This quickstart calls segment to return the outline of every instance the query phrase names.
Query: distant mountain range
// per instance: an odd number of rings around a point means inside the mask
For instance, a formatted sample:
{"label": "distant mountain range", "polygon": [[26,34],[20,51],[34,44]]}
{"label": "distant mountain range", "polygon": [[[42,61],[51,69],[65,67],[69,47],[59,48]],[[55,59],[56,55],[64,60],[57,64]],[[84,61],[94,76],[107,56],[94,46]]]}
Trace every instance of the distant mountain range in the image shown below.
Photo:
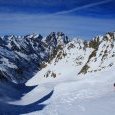
{"label": "distant mountain range", "polygon": [[109,68],[115,64],[115,33],[113,32],[109,32],[107,33],[103,36],[98,36],[93,39],[89,41],[87,41],[79,39],[71,39],[63,33],[61,32],[52,32],[46,37],[44,37],[40,35],[34,34],[23,36],[15,36],[13,35],[0,37],[0,79],[5,80],[7,80],[16,83],[24,83],[33,76],[39,71],[43,68],[47,68],[48,63],[54,66],[44,74],[45,78],[50,76],[54,77],[58,77],[59,74],[64,74],[59,71],[60,70],[56,70],[54,71],[53,69],[59,66],[60,61],[62,60],[65,65],[63,66],[74,68],[79,68],[79,72],[75,74],[85,74],[89,72],[93,72],[100,71],[105,68]]}

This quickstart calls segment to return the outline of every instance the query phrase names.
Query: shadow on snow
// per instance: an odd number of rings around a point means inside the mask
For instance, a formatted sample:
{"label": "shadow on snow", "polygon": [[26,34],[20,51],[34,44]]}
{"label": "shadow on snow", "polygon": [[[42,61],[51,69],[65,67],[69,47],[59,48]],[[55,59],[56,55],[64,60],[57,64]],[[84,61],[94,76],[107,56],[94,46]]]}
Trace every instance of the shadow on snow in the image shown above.
{"label": "shadow on snow", "polygon": [[41,110],[47,105],[43,104],[40,104],[45,101],[51,97],[53,93],[53,91],[52,91],[48,94],[36,102],[28,105],[16,105],[8,104],[7,101],[11,101],[20,100],[23,95],[29,92],[34,88],[37,86],[25,86],[25,84],[17,84],[9,82],[1,82],[0,85],[0,115],[17,115],[24,114],[32,112]]}
{"label": "shadow on snow", "polygon": [[28,105],[13,105],[5,103],[2,103],[1,101],[0,106],[0,115],[17,115],[24,114],[32,112],[41,110],[46,106],[48,105],[43,104],[39,104],[45,101],[51,97],[53,93],[53,91],[50,92],[50,93],[42,98],[36,102],[32,104]]}

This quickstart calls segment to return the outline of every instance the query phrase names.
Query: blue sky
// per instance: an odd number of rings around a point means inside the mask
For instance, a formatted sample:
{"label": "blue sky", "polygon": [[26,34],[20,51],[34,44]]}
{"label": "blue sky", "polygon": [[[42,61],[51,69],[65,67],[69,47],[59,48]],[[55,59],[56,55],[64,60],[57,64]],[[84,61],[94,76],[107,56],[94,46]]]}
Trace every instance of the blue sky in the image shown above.
{"label": "blue sky", "polygon": [[89,39],[97,35],[106,33],[106,32],[115,30],[115,0],[0,0],[0,35],[11,34],[22,35],[35,32],[36,33],[41,33],[42,35],[46,35],[53,31],[62,31],[70,36],[81,37],[85,39]]}

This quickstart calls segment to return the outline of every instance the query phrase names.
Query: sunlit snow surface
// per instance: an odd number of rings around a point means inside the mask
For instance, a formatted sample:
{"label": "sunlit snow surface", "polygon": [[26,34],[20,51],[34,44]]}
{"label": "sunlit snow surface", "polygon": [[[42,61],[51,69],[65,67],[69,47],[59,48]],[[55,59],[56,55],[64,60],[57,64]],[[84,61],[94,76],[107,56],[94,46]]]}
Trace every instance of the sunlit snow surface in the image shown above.
{"label": "sunlit snow surface", "polygon": [[[24,114],[27,115],[78,115],[111,115],[115,114],[115,88],[113,85],[115,82],[115,64],[111,67],[106,67],[106,68],[101,70],[101,71],[92,72],[88,72],[86,75],[82,74],[78,75],[78,73],[83,66],[87,61],[90,54],[93,50],[92,48],[88,48],[85,50],[81,49],[80,51],[79,48],[81,46],[82,47],[83,42],[79,40],[80,44],[80,45],[79,47],[79,43],[73,43],[76,47],[75,49],[73,48],[69,50],[65,47],[64,50],[67,54],[67,56],[56,63],[55,62],[56,58],[44,68],[40,71],[32,78],[26,83],[26,86],[36,86],[34,89],[22,96],[20,100],[7,102],[9,103],[9,104],[21,106],[30,105],[35,103],[52,92],[52,93],[49,98],[48,98],[44,101],[43,101],[39,104],[47,105],[41,110],[37,110],[30,112]],[[92,59],[91,63],[89,63],[91,71],[96,69],[94,68],[98,68],[98,64],[100,59],[99,57],[96,63],[95,64]],[[54,72],[57,76],[55,78],[51,77],[51,73],[48,77],[44,77],[48,71]],[[103,65],[107,66],[108,60],[114,63],[114,57],[112,58],[108,56],[109,58],[110,59],[104,61]],[[82,60],[82,64],[78,66],[75,62],[76,58],[78,59],[79,57],[78,63]],[[100,50],[101,52],[101,48],[99,48]],[[98,56],[98,51],[97,54]]]}
{"label": "sunlit snow surface", "polygon": [[[54,90],[54,92],[51,98],[43,103],[47,105],[43,110],[39,111],[36,111],[32,113],[28,113],[31,115],[71,115],[71,114],[74,115],[78,114],[79,115],[102,115],[102,114],[107,115],[115,114],[115,108],[114,110],[115,104],[115,87],[114,89],[113,84],[115,81],[115,71],[114,73],[115,67],[114,67],[110,69],[106,69],[101,72],[94,73],[90,73],[84,76],[76,76],[76,80],[72,78],[71,81],[65,81],[60,82],[56,81],[54,83],[48,82],[40,84],[43,85],[46,89],[45,88],[46,91],[45,92]],[[38,96],[38,100],[39,98],[38,94],[37,94],[32,91],[31,93],[30,91],[30,96],[33,92],[34,97]],[[31,102],[35,100],[33,99],[35,98],[31,99]],[[34,90],[36,89],[36,91],[38,90],[36,87]],[[38,84],[39,84],[39,80],[38,79]],[[40,89],[39,85],[38,85],[38,86]],[[34,81],[33,84],[34,86]]]}

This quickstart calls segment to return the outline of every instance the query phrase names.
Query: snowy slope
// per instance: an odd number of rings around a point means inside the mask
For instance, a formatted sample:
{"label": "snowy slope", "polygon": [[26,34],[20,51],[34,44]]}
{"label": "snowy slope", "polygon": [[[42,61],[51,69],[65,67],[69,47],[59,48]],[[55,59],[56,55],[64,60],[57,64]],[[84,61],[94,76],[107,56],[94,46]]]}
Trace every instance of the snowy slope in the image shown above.
{"label": "snowy slope", "polygon": [[[115,110],[114,109],[115,105],[114,100],[115,102],[114,94],[115,96],[115,89],[113,86],[115,80],[115,34],[114,32],[112,33],[108,33],[103,36],[97,37],[90,41],[86,41],[74,38],[76,39],[69,42],[67,37],[61,33],[56,34],[52,33],[42,41],[47,45],[45,51],[49,53],[49,57],[47,61],[43,61],[44,63],[44,67],[38,71],[36,75],[26,82],[26,86],[35,86],[35,88],[21,96],[19,100],[9,101],[6,103],[16,106],[29,106],[34,104],[34,103],[46,105],[41,111],[39,110],[25,112],[25,114],[34,115],[77,115],[75,114],[82,115],[98,115],[96,114],[102,115],[102,114],[106,115],[115,114]],[[46,98],[49,94],[50,98]],[[43,99],[44,97],[47,99]]]}
{"label": "snowy slope", "polygon": [[[114,110],[115,105],[114,100],[115,102],[115,97],[114,99],[115,93],[115,87],[114,89],[113,84],[115,81],[115,74],[114,69],[115,71],[115,66],[111,67],[113,68],[106,69],[102,71],[97,72],[96,74],[94,73],[89,73],[84,76],[85,75],[82,75],[76,76],[76,80],[72,78],[70,82],[70,80],[66,81],[55,81],[53,84],[49,82],[45,83],[41,83],[43,84],[47,87],[47,91],[49,89],[48,85],[53,86],[49,88],[52,90],[52,87],[54,91],[54,92],[51,98],[45,102],[43,103],[48,105],[44,108],[42,111],[38,111],[34,112],[28,114],[31,115],[54,115],[55,112],[55,115],[77,115],[75,114],[82,115],[87,115],[91,114],[95,115],[99,114],[100,115],[104,114],[105,115],[110,115],[115,114],[115,108]],[[35,95],[34,95],[35,97],[37,96]]]}

